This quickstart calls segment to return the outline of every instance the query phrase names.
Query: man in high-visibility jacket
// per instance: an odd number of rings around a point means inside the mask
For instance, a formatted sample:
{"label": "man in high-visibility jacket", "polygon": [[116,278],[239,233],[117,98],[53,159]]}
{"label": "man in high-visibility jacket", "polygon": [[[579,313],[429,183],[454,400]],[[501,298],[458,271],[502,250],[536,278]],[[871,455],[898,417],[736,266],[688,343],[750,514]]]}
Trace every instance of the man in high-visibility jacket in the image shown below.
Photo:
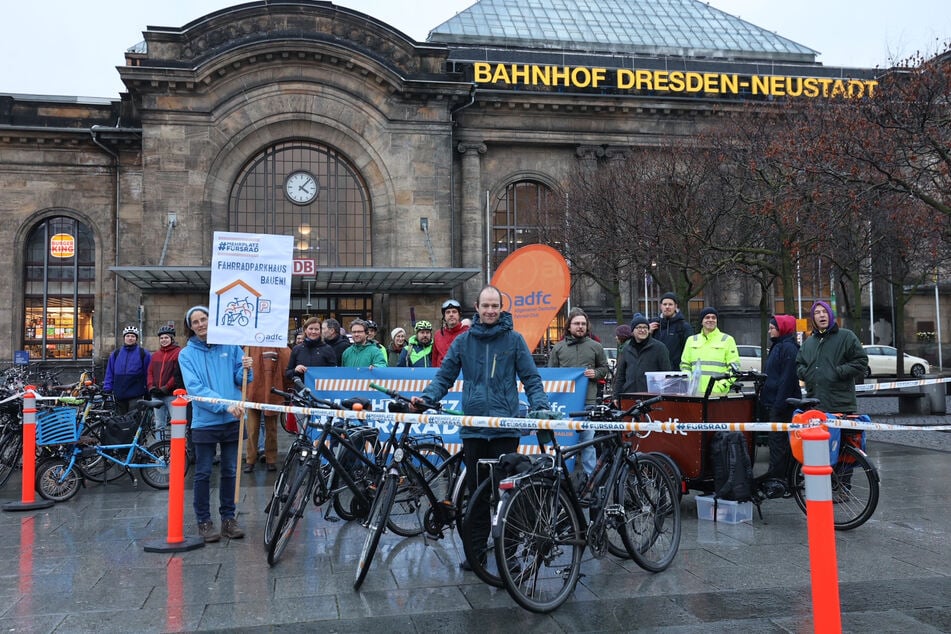
{"label": "man in high-visibility jacket", "polygon": [[[717,328],[718,314],[716,308],[706,307],[700,312],[701,332],[689,337],[686,341],[681,360],[680,369],[690,373],[699,370],[698,394],[706,394],[706,390],[712,376],[720,375],[729,372],[733,364],[739,364],[739,355],[735,341],[732,336],[723,333]],[[711,390],[713,394],[727,393],[734,381],[732,380],[718,380]]]}

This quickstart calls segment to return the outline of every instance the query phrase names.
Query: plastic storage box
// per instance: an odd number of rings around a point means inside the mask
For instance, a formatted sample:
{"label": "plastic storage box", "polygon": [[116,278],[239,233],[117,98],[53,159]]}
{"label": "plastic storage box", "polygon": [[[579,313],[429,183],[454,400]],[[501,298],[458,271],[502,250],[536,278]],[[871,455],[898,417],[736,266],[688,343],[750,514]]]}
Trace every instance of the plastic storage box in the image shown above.
{"label": "plastic storage box", "polygon": [[682,372],[646,372],[647,392],[654,394],[686,394],[688,390],[689,378],[689,374]]}
{"label": "plastic storage box", "polygon": [[716,500],[716,518],[714,518],[714,499],[712,495],[696,497],[698,517],[701,520],[715,521],[730,524],[737,524],[745,522],[752,522],[753,512],[753,504],[749,502],[740,502],[722,499]]}

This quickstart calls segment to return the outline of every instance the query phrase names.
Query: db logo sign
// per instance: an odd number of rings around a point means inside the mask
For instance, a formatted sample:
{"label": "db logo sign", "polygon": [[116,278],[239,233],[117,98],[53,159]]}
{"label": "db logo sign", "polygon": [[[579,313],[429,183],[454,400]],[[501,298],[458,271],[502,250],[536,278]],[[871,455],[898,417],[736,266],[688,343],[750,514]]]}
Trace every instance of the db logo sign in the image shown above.
{"label": "db logo sign", "polygon": [[295,276],[310,276],[315,275],[316,271],[315,259],[293,259],[293,270],[292,274]]}

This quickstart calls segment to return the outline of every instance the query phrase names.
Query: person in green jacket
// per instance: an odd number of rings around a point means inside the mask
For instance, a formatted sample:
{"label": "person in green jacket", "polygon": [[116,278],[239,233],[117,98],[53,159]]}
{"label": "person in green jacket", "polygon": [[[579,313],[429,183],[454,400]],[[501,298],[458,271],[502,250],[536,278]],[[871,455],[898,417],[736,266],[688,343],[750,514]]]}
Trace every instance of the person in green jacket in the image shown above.
{"label": "person in green jacket", "polygon": [[368,339],[367,322],[357,318],[350,324],[350,334],[353,339],[352,344],[344,350],[342,359],[341,367],[387,367],[387,360],[383,349],[374,341]]}
{"label": "person in green jacket", "polygon": [[816,301],[812,307],[811,312],[814,328],[811,335],[802,345],[796,358],[796,375],[805,384],[807,396],[819,399],[821,408],[833,413],[854,413],[858,410],[855,392],[856,381],[864,377],[868,362],[868,357],[859,339],[852,331],[839,327],[830,305],[823,301]]}
{"label": "person in green jacket", "polygon": [[[564,338],[555,345],[549,356],[548,366],[554,368],[585,368],[584,375],[588,379],[585,401],[586,406],[597,405],[598,382],[604,380],[608,373],[608,366],[605,352],[601,344],[590,337],[589,322],[586,314],[581,308],[574,308],[569,311],[568,320]],[[582,466],[588,475],[594,472],[597,458],[594,446],[582,449]],[[576,431],[578,443],[594,439],[594,430]]]}

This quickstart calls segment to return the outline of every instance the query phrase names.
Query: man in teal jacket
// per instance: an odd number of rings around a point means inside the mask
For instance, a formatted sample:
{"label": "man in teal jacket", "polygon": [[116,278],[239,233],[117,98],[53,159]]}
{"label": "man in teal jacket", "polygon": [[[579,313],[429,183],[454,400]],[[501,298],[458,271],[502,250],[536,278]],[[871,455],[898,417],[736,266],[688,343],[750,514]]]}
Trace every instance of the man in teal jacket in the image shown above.
{"label": "man in teal jacket", "polygon": [[341,367],[387,367],[387,359],[384,351],[375,341],[368,339],[367,322],[356,318],[350,325],[350,333],[353,338],[352,344],[344,350],[341,362]]}
{"label": "man in teal jacket", "polygon": [[[550,404],[532,356],[522,335],[515,331],[511,314],[501,310],[501,292],[496,287],[487,286],[480,292],[476,307],[477,315],[470,329],[462,333],[454,340],[435,377],[422,394],[422,399],[436,403],[445,396],[462,371],[464,377],[462,407],[465,415],[511,417],[519,416],[518,380],[522,381],[531,412],[530,417],[551,418]],[[494,458],[517,451],[521,434],[519,430],[463,426],[460,431],[466,467],[466,482],[471,495],[479,484],[478,461],[484,458]],[[472,533],[475,544],[486,544],[489,533],[489,512],[486,504],[483,512],[473,511],[478,521],[473,521]],[[414,403],[421,399],[414,397]]]}

